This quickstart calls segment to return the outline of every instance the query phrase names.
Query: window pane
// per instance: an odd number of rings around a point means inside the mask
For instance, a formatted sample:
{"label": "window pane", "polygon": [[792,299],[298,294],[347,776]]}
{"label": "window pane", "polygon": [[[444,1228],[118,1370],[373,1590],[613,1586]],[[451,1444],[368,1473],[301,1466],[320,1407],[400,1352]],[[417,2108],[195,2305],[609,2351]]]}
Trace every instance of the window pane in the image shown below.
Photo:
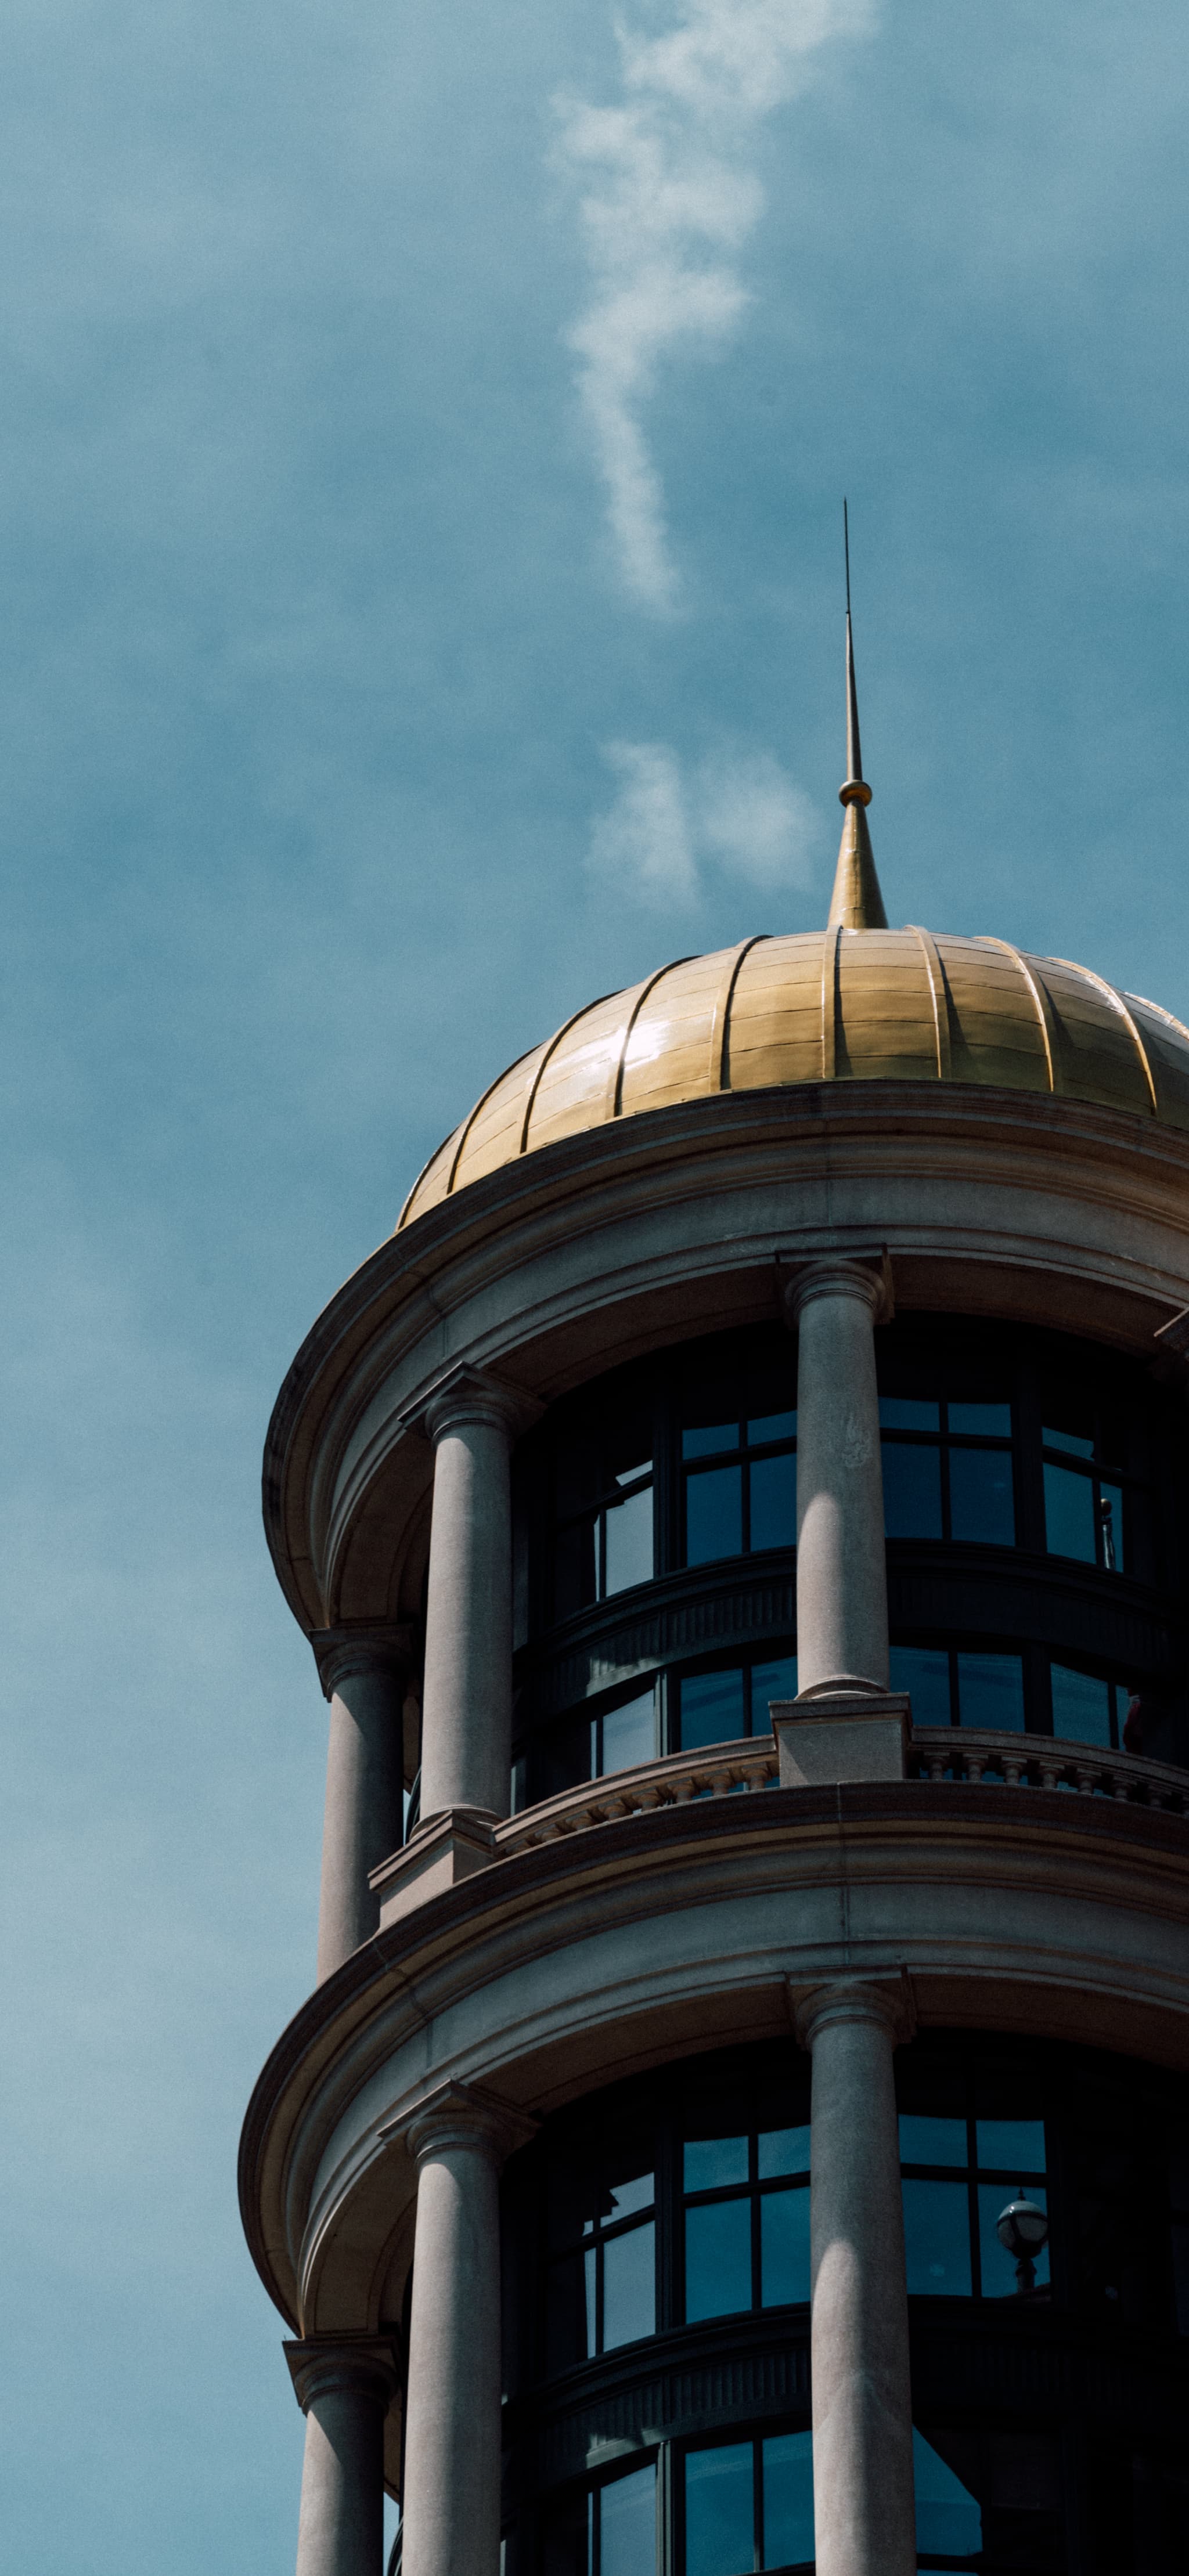
{"label": "window pane", "polygon": [[1097,1562],[1095,1534],[1094,1488],[1090,1477],[1045,1461],[1044,1468],[1046,1543],[1049,1552],[1091,1563]]}
{"label": "window pane", "polygon": [[809,2174],[811,2127],[805,2125],[761,2132],[758,2141],[758,2173],[761,2180],[780,2176]]}
{"label": "window pane", "polygon": [[968,2149],[967,2124],[963,2118],[902,2114],[899,2119],[899,2142],[901,2163],[966,2168]]}
{"label": "window pane", "polygon": [[750,2576],[755,2563],[753,2475],[753,2444],[749,2441],[687,2452],[685,2460],[685,2504],[686,2576]]}
{"label": "window pane", "polygon": [[978,2500],[915,2427],[913,2453],[917,2548],[922,2551],[966,2556],[979,2552],[982,2545],[982,2517]]}
{"label": "window pane", "polygon": [[1111,1741],[1111,1687],[1106,1681],[1054,1663],[1051,1667],[1053,1735],[1109,1748]]}
{"label": "window pane", "polygon": [[712,1673],[683,1677],[680,1684],[680,1749],[686,1751],[707,1745],[739,1740],[744,1734],[743,1670],[737,1667]]}
{"label": "window pane", "polygon": [[942,1536],[940,1461],[940,1450],[927,1445],[913,1446],[885,1439],[882,1445],[882,1464],[886,1535],[893,1538]]}
{"label": "window pane", "polygon": [[797,1657],[793,1655],[751,1666],[751,1728],[754,1736],[771,1732],[770,1701],[795,1698],[797,1693]]}
{"label": "window pane", "polygon": [[[1016,2196],[1016,2188],[1002,2183],[983,2184],[978,2187],[979,2230],[983,2298],[1006,2298],[1017,2294],[1015,2259],[1000,2243],[996,2230],[998,2217]],[[1042,2287],[1050,2281],[1048,2245],[1034,2258],[1036,2287]],[[1047,2207],[1045,2188],[1040,2182],[1027,2185],[1027,2198],[1042,2208]]]}
{"label": "window pane", "polygon": [[1039,2120],[980,2120],[976,2122],[977,2156],[980,2169],[1011,2171],[1013,2177],[1045,2173],[1046,2163],[1044,2122]]}
{"label": "window pane", "polygon": [[740,1446],[740,1428],[738,1420],[711,1426],[685,1429],[682,1434],[682,1458],[695,1458],[736,1449]]}
{"label": "window pane", "polygon": [[951,1724],[949,1656],[945,1651],[893,1646],[890,1651],[890,1684],[894,1692],[907,1692],[911,1695],[913,1723],[918,1726],[939,1727]]}
{"label": "window pane", "polygon": [[937,1401],[890,1396],[879,1396],[880,1425],[883,1429],[937,1431],[940,1427],[940,1407]]}
{"label": "window pane", "polygon": [[685,2236],[686,2266],[686,2318],[689,2322],[749,2309],[752,2303],[750,2228],[750,2197],[687,2209]]}
{"label": "window pane", "polygon": [[767,2307],[810,2300],[810,2193],[808,2187],[801,2186],[762,2195],[760,2204],[761,2252],[761,2305]]}
{"label": "window pane", "polygon": [[1042,1429],[1042,1444],[1088,1459],[1094,1456],[1093,1422],[1089,1414],[1075,1409],[1065,1415],[1062,1421],[1045,1423]]}
{"label": "window pane", "polygon": [[753,1461],[750,1467],[750,1543],[752,1550],[794,1546],[796,1538],[796,1453],[791,1451],[781,1456]]}
{"label": "window pane", "polygon": [[603,2293],[604,2301],[603,2350],[655,2334],[655,2262],[653,2222],[649,2221],[605,2242],[603,2248]]}
{"label": "window pane", "polygon": [[598,2492],[602,2576],[656,2576],[656,2473],[655,2462],[603,2486]]}
{"label": "window pane", "polygon": [[592,2356],[594,2351],[594,2318],[593,2299],[588,2303],[585,2261],[579,2252],[551,2265],[548,2272],[546,2299],[546,2331],[547,2365],[550,2371],[565,2369]]}
{"label": "window pane", "polygon": [[1022,1660],[1019,1656],[967,1653],[960,1653],[957,1658],[960,1723],[965,1726],[1004,1731],[1024,1731],[1025,1721]]}
{"label": "window pane", "polygon": [[742,1469],[738,1465],[690,1474],[686,1480],[686,1563],[692,1565],[742,1553]]}
{"label": "window pane", "polygon": [[902,2184],[906,2242],[907,2284],[910,2294],[970,2296],[972,2289],[967,2188],[964,2183],[907,2179]]}
{"label": "window pane", "polygon": [[650,1689],[604,1714],[601,1720],[602,1750],[601,1770],[604,1774],[653,1760],[655,1753],[654,1689]]}
{"label": "window pane", "polygon": [[569,1617],[596,1599],[596,1523],[590,1521],[577,1524],[560,1534],[556,1543],[554,1576],[556,1616],[560,1619]]}
{"label": "window pane", "polygon": [[948,1406],[948,1424],[951,1432],[1010,1438],[1012,1429],[1011,1408],[1010,1403],[960,1402],[951,1401]]}
{"label": "window pane", "polygon": [[608,1508],[605,1515],[606,1541],[606,1595],[612,1595],[634,1584],[651,1581],[653,1573],[653,1497],[650,1485]]}
{"label": "window pane", "polygon": [[747,2183],[748,2177],[748,2140],[746,2135],[687,2140],[684,2147],[683,2178],[685,2192],[695,2192]]}
{"label": "window pane", "polygon": [[807,2430],[768,2438],[762,2446],[764,2566],[770,2568],[799,2564],[813,2560],[815,2547],[812,2464],[812,2433]]}
{"label": "window pane", "polygon": [[796,1409],[748,1419],[747,1427],[747,1438],[750,1445],[754,1446],[777,1440],[796,1438],[797,1416]]}
{"label": "window pane", "polygon": [[951,1536],[955,1540],[1011,1547],[1016,1543],[1011,1450],[971,1449],[955,1446],[950,1449],[950,1484]]}

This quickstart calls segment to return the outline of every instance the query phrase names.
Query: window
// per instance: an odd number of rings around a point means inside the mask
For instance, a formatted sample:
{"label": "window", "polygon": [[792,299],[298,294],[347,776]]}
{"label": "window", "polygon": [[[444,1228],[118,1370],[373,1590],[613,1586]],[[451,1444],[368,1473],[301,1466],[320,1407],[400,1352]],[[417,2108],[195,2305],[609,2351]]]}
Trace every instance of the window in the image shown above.
{"label": "window", "polygon": [[1043,1474],[1046,1545],[1049,1553],[1080,1560],[1111,1574],[1131,1570],[1134,1547],[1132,1498],[1121,1472],[1126,1459],[1125,1429],[1116,1417],[1087,1403],[1050,1401],[1042,1425]]}
{"label": "window", "polygon": [[752,2570],[812,2568],[814,2553],[812,2435],[808,2429],[687,2449],[683,2464],[684,2576],[752,2576]]}
{"label": "window", "polygon": [[687,1421],[681,1433],[684,1561],[689,1566],[763,1550],[796,1546],[796,1411],[790,1409],[715,1421]]}
{"label": "window", "polygon": [[685,1751],[771,1732],[769,1702],[797,1696],[797,1657],[792,1653],[679,1676],[674,1692],[675,1716],[673,1749]]}
{"label": "window", "polygon": [[885,1526],[889,1538],[945,1539],[1008,1547],[1015,1545],[1015,1518],[1011,1403],[1006,1400],[985,1401],[882,1395],[880,1399]]}
{"label": "window", "polygon": [[689,2322],[751,2309],[804,2302],[809,2298],[809,2124],[754,2126],[723,2135],[711,2114],[702,2119],[688,2118],[682,2156],[685,2318]]}
{"label": "window", "polygon": [[901,2111],[899,2126],[908,2285],[910,2294],[990,2299],[1047,2297],[1050,2265],[1047,2245],[1036,2259],[1031,2288],[1017,2280],[1016,2264],[999,2240],[996,2221],[1022,2188],[1033,2203],[1047,2209],[1044,2119],[1034,2116],[983,2116],[963,2103],[964,2085],[958,2084],[930,2110]]}
{"label": "window", "polygon": [[1026,1713],[1023,1658],[1018,1654],[896,1645],[890,1649],[890,1673],[892,1690],[910,1692],[914,1725],[939,1727],[957,1724],[987,1730],[1017,1732],[1026,1730]]}
{"label": "window", "polygon": [[1027,2576],[1057,2576],[1065,2567],[1062,2486],[1058,2442],[1044,2430],[930,2425],[913,2430],[918,2569],[956,2576],[960,2570],[1025,2571]]}
{"label": "window", "polygon": [[657,2576],[657,2477],[655,2460],[604,2481],[569,2499],[547,2517],[543,2532],[542,2576]]}
{"label": "window", "polygon": [[654,1577],[652,1433],[637,1420],[625,1420],[605,1430],[578,1432],[558,1451],[555,1496],[557,1530],[554,1555],[554,1612],[559,1619]]}
{"label": "window", "polygon": [[1133,1695],[1129,1686],[1054,1662],[1050,1665],[1053,1736],[1115,1749],[1121,1746]]}
{"label": "window", "polygon": [[655,2189],[650,2148],[631,2138],[607,2141],[590,2155],[549,2166],[547,2198],[546,2356],[549,2369],[562,2369],[655,2332]]}

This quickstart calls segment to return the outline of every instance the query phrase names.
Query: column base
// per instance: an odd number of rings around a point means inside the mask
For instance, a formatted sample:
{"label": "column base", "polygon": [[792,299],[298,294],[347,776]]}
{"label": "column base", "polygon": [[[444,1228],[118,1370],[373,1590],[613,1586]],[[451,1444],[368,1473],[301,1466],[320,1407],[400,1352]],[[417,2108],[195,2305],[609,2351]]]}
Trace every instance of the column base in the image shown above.
{"label": "column base", "polygon": [[792,1701],[773,1701],[770,1707],[779,1760],[779,1781],[782,1788],[904,1780],[911,1723],[910,1696],[842,1685],[837,1692],[818,1690]]}
{"label": "column base", "polygon": [[471,1807],[455,1807],[430,1816],[418,1825],[410,1841],[369,1875],[368,1885],[379,1900],[379,1923],[381,1930],[494,1861],[494,1827],[500,1820],[493,1812]]}

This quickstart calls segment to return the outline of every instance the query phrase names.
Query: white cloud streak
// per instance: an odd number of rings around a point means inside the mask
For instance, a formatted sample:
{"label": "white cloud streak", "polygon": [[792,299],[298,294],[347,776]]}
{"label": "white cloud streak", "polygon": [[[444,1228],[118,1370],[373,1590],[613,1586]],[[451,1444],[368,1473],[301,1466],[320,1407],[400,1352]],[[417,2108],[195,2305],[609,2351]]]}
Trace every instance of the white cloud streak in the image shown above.
{"label": "white cloud streak", "polygon": [[604,757],[619,785],[611,806],[594,823],[587,861],[592,878],[650,909],[671,911],[696,907],[715,870],[763,891],[805,887],[813,881],[818,853],[824,844],[824,823],[813,804],[768,751],[718,750],[686,769],[669,744],[619,741],[604,746]]}
{"label": "white cloud streak", "polygon": [[624,20],[617,23],[621,95],[615,103],[598,105],[572,95],[557,99],[557,161],[576,190],[591,284],[589,301],[567,337],[578,362],[579,392],[605,488],[613,549],[624,586],[639,605],[658,615],[672,615],[681,605],[681,584],[669,547],[664,495],[639,416],[654,387],[659,361],[683,346],[713,355],[725,345],[751,298],[739,272],[739,255],[763,208],[763,190],[749,163],[759,122],[803,86],[811,56],[830,39],[859,34],[871,25],[876,0],[683,0],[668,32],[648,33]]}

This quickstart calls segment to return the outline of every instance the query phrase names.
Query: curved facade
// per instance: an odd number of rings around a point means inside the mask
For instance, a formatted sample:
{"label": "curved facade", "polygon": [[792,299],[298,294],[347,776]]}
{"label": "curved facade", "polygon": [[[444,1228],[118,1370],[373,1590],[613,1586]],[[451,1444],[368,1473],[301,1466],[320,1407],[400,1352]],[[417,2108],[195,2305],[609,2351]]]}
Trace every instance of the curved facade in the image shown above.
{"label": "curved facade", "polygon": [[1189,2388],[1189,1498],[1184,1354],[1189,1348],[1189,1039],[1154,1007],[999,944],[845,925],[825,937],[765,941],[678,968],[590,1012],[502,1079],[421,1178],[395,1234],[334,1299],[292,1366],[268,1435],[264,1513],[278,1578],[314,1649],[331,1716],[317,1986],[261,2074],[243,2135],[242,2212],[307,2417],[300,2576],[380,2576],[382,2488],[401,2498],[407,2576],[525,2576],[732,2576],[815,2567],[819,2575],[1164,2576],[1189,2554],[1183,2419]]}

